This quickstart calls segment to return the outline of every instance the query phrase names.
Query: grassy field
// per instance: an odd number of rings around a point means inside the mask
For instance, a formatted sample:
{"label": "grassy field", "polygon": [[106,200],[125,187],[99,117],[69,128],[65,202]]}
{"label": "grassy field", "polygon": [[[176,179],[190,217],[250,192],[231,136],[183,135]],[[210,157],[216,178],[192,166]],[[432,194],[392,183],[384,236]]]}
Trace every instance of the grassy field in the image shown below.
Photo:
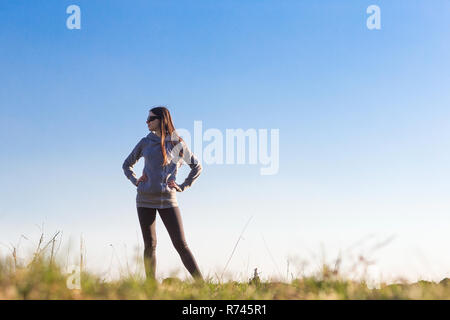
{"label": "grassy field", "polygon": [[[69,288],[73,281],[68,281],[69,276],[56,254],[55,245],[55,236],[45,244],[41,236],[38,246],[26,263],[19,263],[16,248],[12,248],[11,255],[0,258],[0,299],[184,299],[282,299],[286,300],[291,299],[450,299],[450,279],[446,278],[438,283],[426,281],[419,281],[415,283],[400,282],[395,284],[389,284],[382,283],[375,288],[369,288],[364,281],[354,281],[346,278],[334,267],[324,264],[321,269],[315,275],[298,278],[288,282],[272,281],[261,281],[257,275],[245,282],[229,281],[223,282],[217,279],[207,278],[205,282],[183,281],[174,277],[168,278],[161,281],[148,281],[139,276],[131,274],[124,276],[118,280],[105,281],[98,275],[81,270],[79,274],[80,283],[80,289]],[[80,259],[83,266],[83,254]]]}

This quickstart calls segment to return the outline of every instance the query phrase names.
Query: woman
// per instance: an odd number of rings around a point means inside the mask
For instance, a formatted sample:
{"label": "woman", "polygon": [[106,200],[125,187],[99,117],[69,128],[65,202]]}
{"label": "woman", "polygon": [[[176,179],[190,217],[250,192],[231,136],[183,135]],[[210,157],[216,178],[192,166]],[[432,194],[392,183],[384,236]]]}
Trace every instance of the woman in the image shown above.
{"label": "woman", "polygon": [[[203,281],[203,277],[185,239],[182,221],[176,197],[176,192],[181,192],[189,188],[200,175],[202,168],[196,157],[188,148],[184,141],[176,132],[168,109],[160,106],[151,109],[146,122],[150,133],[140,140],[123,164],[123,169],[126,176],[137,188],[136,202],[138,215],[144,242],[144,264],[147,278],[155,280],[156,260],[155,250],[157,245],[155,224],[157,210],[183,263],[194,279]],[[183,160],[190,166],[191,170],[184,182],[179,185],[175,182],[177,171],[182,164]],[[142,157],[146,160],[142,176],[137,180],[132,166]]]}

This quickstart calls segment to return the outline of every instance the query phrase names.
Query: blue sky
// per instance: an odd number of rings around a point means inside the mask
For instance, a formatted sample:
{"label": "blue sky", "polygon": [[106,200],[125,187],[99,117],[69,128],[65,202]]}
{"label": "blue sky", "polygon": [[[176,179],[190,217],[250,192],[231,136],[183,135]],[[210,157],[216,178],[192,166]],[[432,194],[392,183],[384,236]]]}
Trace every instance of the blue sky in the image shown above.
{"label": "blue sky", "polygon": [[[192,188],[178,196],[188,242],[204,274],[223,268],[246,221],[253,216],[228,269],[235,274],[258,267],[264,277],[285,272],[288,255],[311,261],[324,246],[328,258],[370,234],[374,243],[393,236],[394,240],[377,252],[373,275],[401,275],[438,280],[448,275],[450,260],[442,254],[450,240],[446,233],[449,223],[450,151],[450,61],[450,3],[446,1],[302,1],[198,1],[2,1],[0,5],[0,169],[2,180],[0,187],[0,253],[7,253],[7,244],[17,242],[21,234],[39,234],[37,226],[44,223],[47,233],[63,229],[64,238],[85,236],[89,263],[101,269],[112,254],[110,243],[117,248],[142,244],[135,206],[135,189],[122,173],[121,163],[140,139],[148,133],[144,120],[151,105],[168,105],[176,127],[193,130],[194,120],[202,121],[203,129],[280,129],[280,166],[277,175],[260,176],[259,165],[205,165],[202,175]],[[183,267],[158,216],[158,275],[165,276],[170,268]],[[81,30],[66,29],[66,8],[73,3],[81,7]],[[373,3],[381,6],[381,30],[366,29],[367,7]],[[177,180],[180,184],[188,171],[185,166]],[[142,171],[142,161],[136,165],[136,172]]]}

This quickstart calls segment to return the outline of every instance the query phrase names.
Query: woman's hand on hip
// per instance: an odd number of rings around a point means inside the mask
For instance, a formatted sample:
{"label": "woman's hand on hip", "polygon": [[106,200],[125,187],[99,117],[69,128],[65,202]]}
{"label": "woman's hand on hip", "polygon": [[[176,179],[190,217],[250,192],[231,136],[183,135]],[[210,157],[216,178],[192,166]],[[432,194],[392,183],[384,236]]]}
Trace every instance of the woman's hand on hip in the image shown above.
{"label": "woman's hand on hip", "polygon": [[147,177],[145,173],[143,173],[143,174],[137,181],[136,185],[138,186],[140,182],[146,181],[147,179]]}
{"label": "woman's hand on hip", "polygon": [[168,182],[168,186],[171,188],[175,188],[178,192],[181,192],[182,191],[179,185],[173,180],[169,180]]}

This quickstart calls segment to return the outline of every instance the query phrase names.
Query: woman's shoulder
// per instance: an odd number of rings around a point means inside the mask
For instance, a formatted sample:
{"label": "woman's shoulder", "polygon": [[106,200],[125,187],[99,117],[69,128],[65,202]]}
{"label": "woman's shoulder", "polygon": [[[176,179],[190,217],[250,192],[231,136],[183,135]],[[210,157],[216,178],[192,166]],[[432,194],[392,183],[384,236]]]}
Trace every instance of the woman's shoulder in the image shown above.
{"label": "woman's shoulder", "polygon": [[159,137],[154,133],[150,131],[146,136],[141,139],[141,142],[147,142],[145,143],[152,142],[160,143],[160,137]]}
{"label": "woman's shoulder", "polygon": [[152,139],[147,135],[147,136],[142,137],[139,141],[137,145],[141,147],[142,148],[144,148],[150,145],[156,143],[154,142],[159,142]]}

